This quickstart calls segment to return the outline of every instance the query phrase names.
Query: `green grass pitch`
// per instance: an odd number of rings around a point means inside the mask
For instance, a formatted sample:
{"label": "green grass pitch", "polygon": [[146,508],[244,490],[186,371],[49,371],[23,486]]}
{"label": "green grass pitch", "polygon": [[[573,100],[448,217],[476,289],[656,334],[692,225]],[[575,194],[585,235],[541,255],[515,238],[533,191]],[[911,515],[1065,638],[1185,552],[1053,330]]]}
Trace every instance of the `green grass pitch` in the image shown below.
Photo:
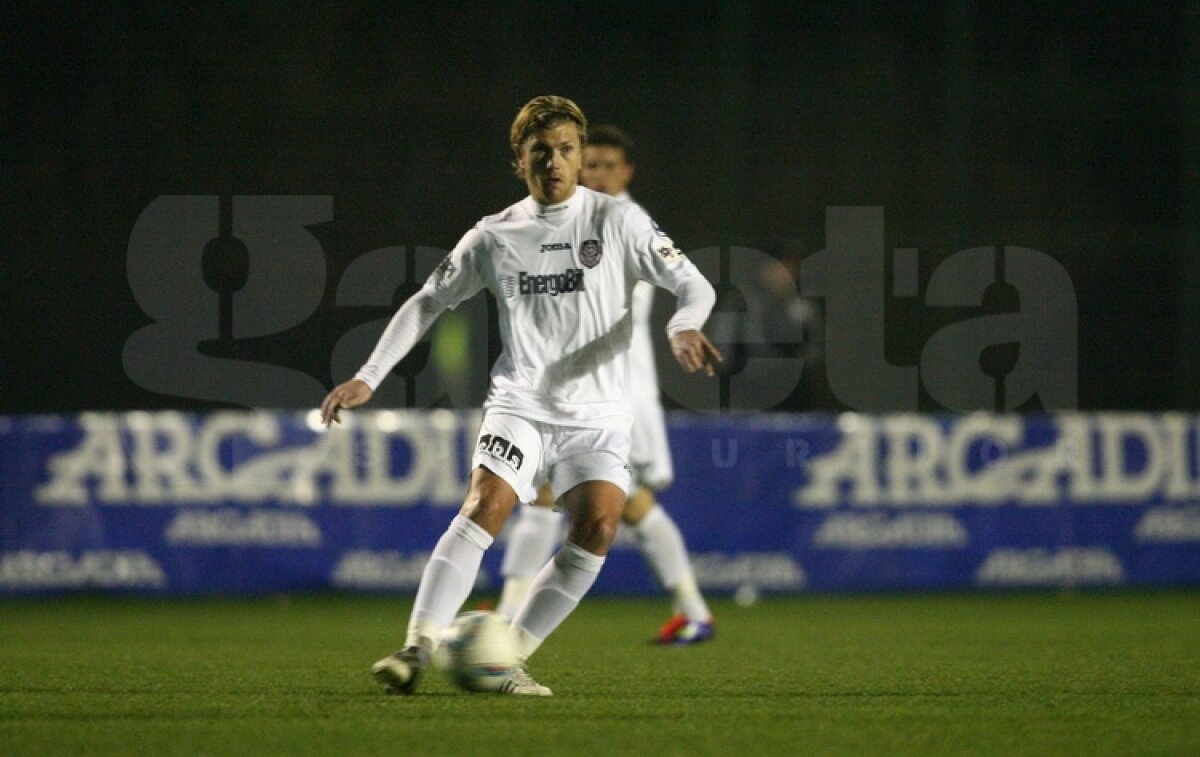
{"label": "green grass pitch", "polygon": [[532,660],[531,673],[556,691],[550,700],[461,693],[433,674],[416,697],[385,697],[368,677],[369,664],[399,646],[409,601],[379,597],[317,596],[263,599],[147,600],[93,597],[3,601],[0,606],[0,751],[4,754],[547,754],[1200,754],[1200,593],[1072,594],[816,597],[768,600],[746,609],[718,602],[718,640],[696,648],[658,648],[644,643],[664,617],[665,601],[593,598],[586,602]]}

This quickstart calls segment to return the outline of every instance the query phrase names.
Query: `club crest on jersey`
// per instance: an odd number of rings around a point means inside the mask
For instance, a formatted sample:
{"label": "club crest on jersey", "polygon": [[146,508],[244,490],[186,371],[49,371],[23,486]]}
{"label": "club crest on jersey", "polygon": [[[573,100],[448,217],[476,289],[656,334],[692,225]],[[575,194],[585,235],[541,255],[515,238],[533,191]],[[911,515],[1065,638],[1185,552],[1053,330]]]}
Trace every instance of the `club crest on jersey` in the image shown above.
{"label": "club crest on jersey", "polygon": [[477,449],[478,453],[494,458],[507,464],[515,470],[519,470],[524,461],[524,454],[517,446],[501,436],[490,434],[484,434],[478,439]]}
{"label": "club crest on jersey", "polygon": [[579,254],[581,263],[587,268],[593,268],[600,262],[603,252],[602,245],[599,240],[589,239],[582,243]]}
{"label": "club crest on jersey", "polygon": [[654,244],[654,251],[667,262],[673,262],[682,258],[683,254],[674,244],[672,239],[662,234],[662,238]]}

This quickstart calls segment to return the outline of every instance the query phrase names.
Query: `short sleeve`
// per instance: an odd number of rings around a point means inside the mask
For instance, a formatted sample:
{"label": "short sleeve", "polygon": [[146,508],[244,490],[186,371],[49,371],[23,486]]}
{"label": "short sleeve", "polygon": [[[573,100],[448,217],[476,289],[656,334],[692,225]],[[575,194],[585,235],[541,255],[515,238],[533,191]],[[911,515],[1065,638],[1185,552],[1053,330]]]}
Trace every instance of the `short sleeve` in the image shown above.
{"label": "short sleeve", "polygon": [[480,291],[486,284],[480,270],[480,261],[485,250],[487,242],[486,235],[477,228],[466,233],[455,247],[442,261],[426,281],[424,288],[433,298],[448,308],[454,308]]}
{"label": "short sleeve", "polygon": [[635,277],[675,293],[680,283],[685,279],[702,276],[698,269],[676,246],[674,242],[650,217],[639,205],[631,204],[622,219],[621,231],[628,250]]}

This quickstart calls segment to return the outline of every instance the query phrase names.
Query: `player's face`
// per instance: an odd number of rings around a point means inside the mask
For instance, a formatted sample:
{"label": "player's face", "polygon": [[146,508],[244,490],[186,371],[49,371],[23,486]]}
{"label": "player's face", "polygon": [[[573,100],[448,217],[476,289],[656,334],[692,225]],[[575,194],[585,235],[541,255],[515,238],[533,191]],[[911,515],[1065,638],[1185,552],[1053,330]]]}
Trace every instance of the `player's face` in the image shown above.
{"label": "player's face", "polygon": [[634,169],[627,159],[623,149],[609,145],[586,146],[583,155],[583,166],[579,181],[590,189],[612,195],[617,195],[624,191],[632,179]]}
{"label": "player's face", "polygon": [[556,204],[564,201],[574,194],[581,166],[581,142],[577,127],[573,122],[565,121],[535,132],[521,145],[519,167],[525,179],[531,195],[538,202],[544,204]]}

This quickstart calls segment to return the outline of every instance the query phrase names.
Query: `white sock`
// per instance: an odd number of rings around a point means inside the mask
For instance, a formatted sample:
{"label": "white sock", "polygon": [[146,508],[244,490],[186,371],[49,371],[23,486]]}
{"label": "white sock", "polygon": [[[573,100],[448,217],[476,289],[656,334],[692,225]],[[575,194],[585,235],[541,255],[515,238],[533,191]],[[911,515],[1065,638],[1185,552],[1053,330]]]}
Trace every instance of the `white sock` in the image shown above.
{"label": "white sock", "polygon": [[689,620],[706,621],[711,618],[711,613],[700,592],[689,560],[682,535],[673,520],[663,508],[656,504],[634,528],[641,552],[663,585],[672,592],[675,610],[685,615]]}
{"label": "white sock", "polygon": [[548,635],[566,619],[593,584],[605,561],[603,556],[595,555],[572,543],[566,542],[552,561],[546,564],[533,580],[526,599],[517,612],[512,623],[518,642],[518,650],[522,660],[531,655]]}
{"label": "white sock", "polygon": [[454,518],[434,549],[422,575],[409,623],[405,646],[420,646],[430,653],[435,650],[443,630],[450,625],[459,609],[466,600],[475,582],[484,551],[491,545],[493,538],[486,530],[466,517],[459,515]]}
{"label": "white sock", "polygon": [[505,578],[496,610],[498,614],[510,622],[515,615],[527,594],[532,581],[532,577],[509,576]]}
{"label": "white sock", "polygon": [[510,619],[514,617],[522,602],[533,578],[550,558],[559,540],[562,514],[546,507],[522,505],[506,546],[500,573],[506,578],[496,613]]}

